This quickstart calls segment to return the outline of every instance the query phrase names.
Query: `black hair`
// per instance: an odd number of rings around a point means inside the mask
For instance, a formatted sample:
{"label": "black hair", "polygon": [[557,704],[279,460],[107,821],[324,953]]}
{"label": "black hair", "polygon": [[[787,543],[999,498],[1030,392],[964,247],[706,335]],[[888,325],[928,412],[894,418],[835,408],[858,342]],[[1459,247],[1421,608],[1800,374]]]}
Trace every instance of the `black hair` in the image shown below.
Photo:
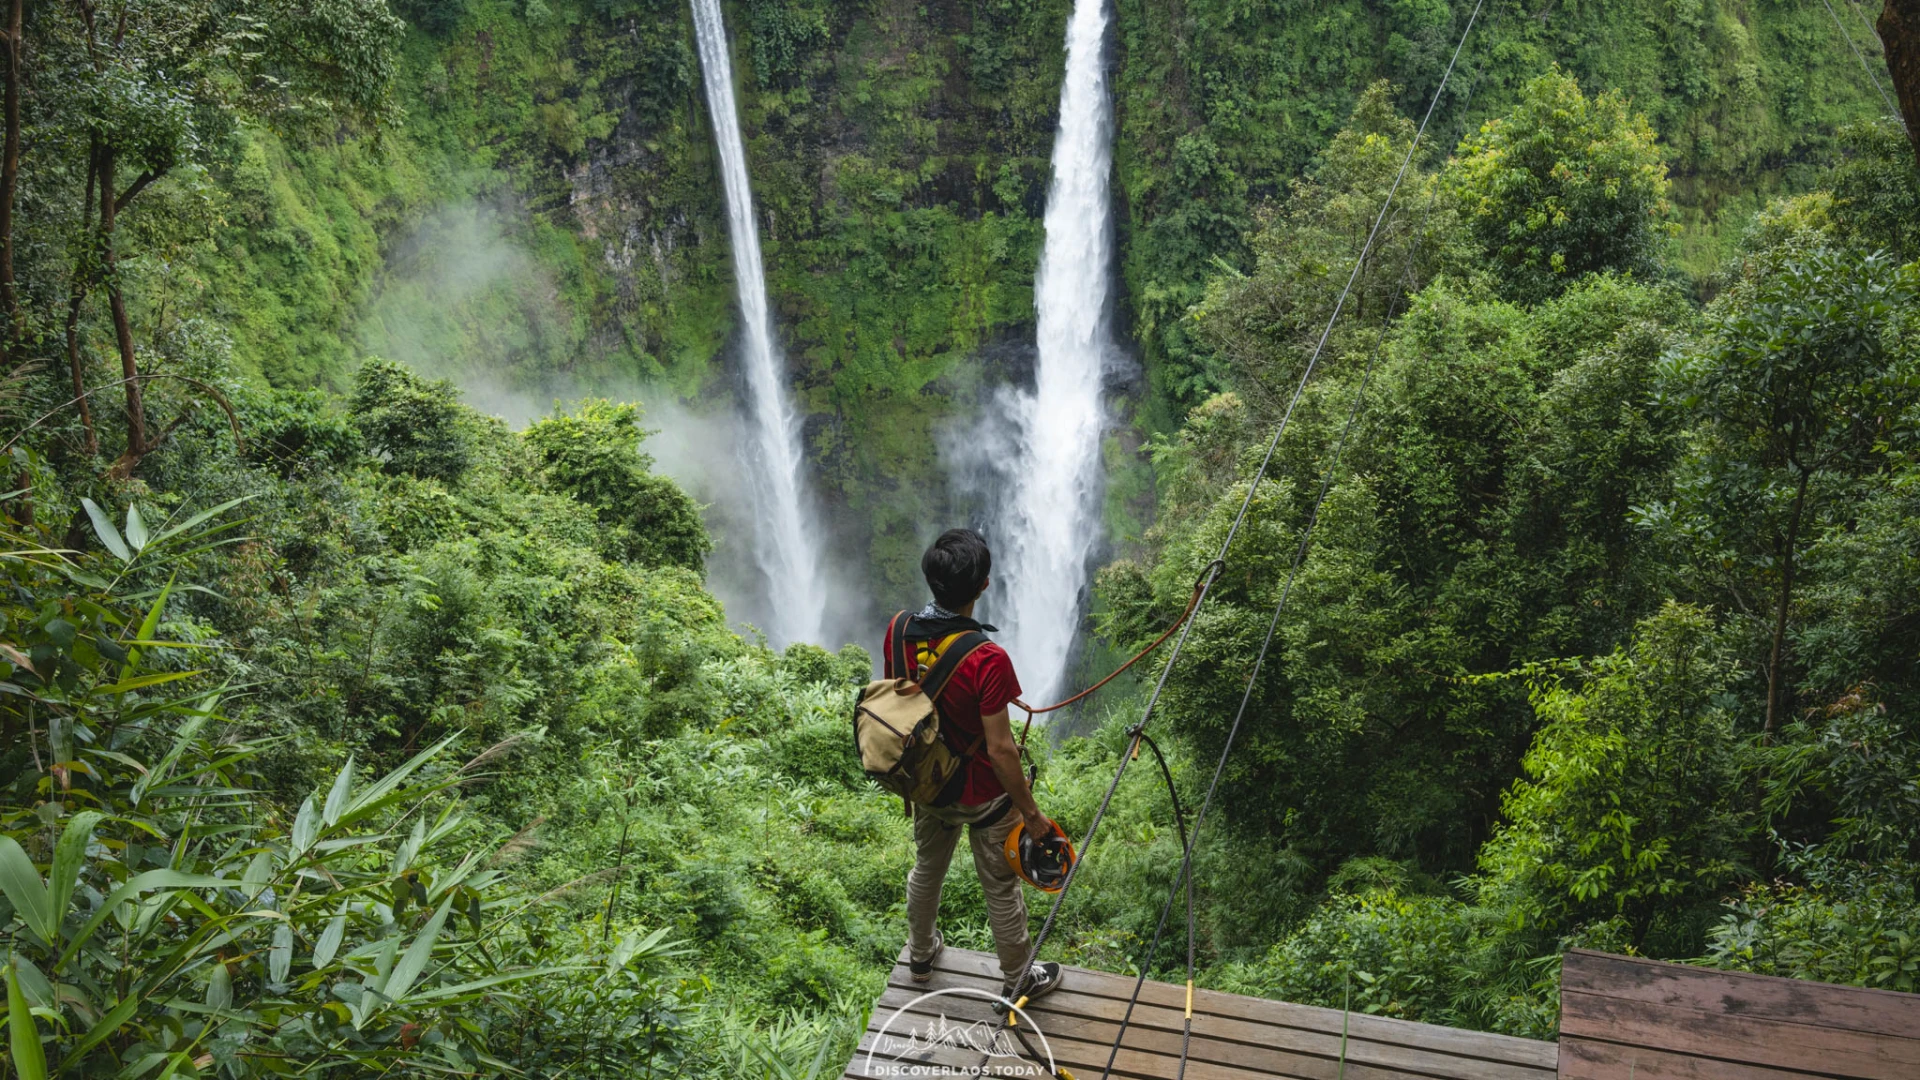
{"label": "black hair", "polygon": [[991,555],[983,536],[970,528],[953,528],[943,533],[923,554],[920,567],[936,603],[943,608],[957,610],[976,600],[984,588],[991,568]]}

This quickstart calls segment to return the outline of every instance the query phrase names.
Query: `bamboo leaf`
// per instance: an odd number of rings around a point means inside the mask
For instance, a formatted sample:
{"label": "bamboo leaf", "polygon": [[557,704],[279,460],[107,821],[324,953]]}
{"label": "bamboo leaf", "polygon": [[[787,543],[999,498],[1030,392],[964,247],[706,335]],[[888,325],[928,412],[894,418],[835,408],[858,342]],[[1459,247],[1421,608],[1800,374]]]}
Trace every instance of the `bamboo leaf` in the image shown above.
{"label": "bamboo leaf", "polygon": [[268,958],[269,979],[273,983],[282,985],[286,982],[290,969],[294,936],[292,926],[287,923],[281,923],[275,930]]}
{"label": "bamboo leaf", "polygon": [[381,988],[381,993],[392,1001],[402,999],[426,966],[452,906],[452,897],[448,897],[439,907],[392,969]]}
{"label": "bamboo leaf", "polygon": [[110,552],[124,564],[132,562],[133,554],[112,521],[100,507],[90,499],[82,498],[82,506],[90,518],[97,536]]}
{"label": "bamboo leaf", "polygon": [[[432,746],[422,751],[366,789],[353,799],[352,804],[341,817],[341,821],[352,821],[377,809],[376,803],[397,788],[422,765],[447,747],[458,737],[458,733],[448,736]],[[330,819],[329,824],[335,823]]]}
{"label": "bamboo leaf", "polygon": [[136,505],[130,503],[128,507],[125,531],[125,538],[135,552],[143,551],[150,539],[150,533]]}
{"label": "bamboo leaf", "polygon": [[[98,928],[120,905],[144,892],[160,889],[210,889],[238,886],[239,882],[227,879],[191,874],[169,869],[157,869],[138,874],[114,890],[93,914],[85,925],[70,939],[66,948],[54,965],[53,971],[58,972],[89,939]],[[182,895],[188,902],[197,902],[190,892]],[[218,914],[209,910],[206,914],[217,920]]]}
{"label": "bamboo leaf", "polygon": [[223,1010],[229,1008],[232,1002],[231,976],[226,963],[217,959],[211,969],[208,987],[205,998],[205,1004],[210,1008]]}
{"label": "bamboo leaf", "polygon": [[[48,885],[49,904],[53,930],[57,934],[74,891],[94,829],[104,815],[93,811],[81,811],[72,817],[57,842]],[[57,942],[49,937],[48,944],[57,946]]]}
{"label": "bamboo leaf", "polygon": [[133,1015],[141,1000],[141,996],[129,994],[90,1028],[75,1047],[60,1064],[60,1073],[65,1074],[80,1062],[88,1051],[123,1027]]}
{"label": "bamboo leaf", "polygon": [[297,856],[306,852],[311,846],[318,835],[319,821],[313,797],[309,795],[302,803],[297,814],[292,833],[292,854]]}
{"label": "bamboo leaf", "polygon": [[167,529],[154,538],[155,542],[164,542],[191,529],[205,521],[256,496],[248,495],[227,501],[193,516],[180,524]]}
{"label": "bamboo leaf", "polygon": [[341,945],[347,920],[347,904],[343,900],[338,912],[327,924],[315,946],[312,958],[312,965],[316,970],[324,968],[331,963]]}
{"label": "bamboo leaf", "polygon": [[31,860],[17,842],[10,837],[0,835],[0,889],[31,930],[51,946],[56,943],[57,927],[52,912],[50,896]]}
{"label": "bamboo leaf", "polygon": [[11,1060],[20,1080],[47,1080],[47,1066],[43,1047],[27,1001],[14,966],[9,964],[6,977],[9,1023],[9,1045]]}
{"label": "bamboo leaf", "polygon": [[350,755],[338,775],[325,803],[322,816],[324,823],[330,827],[338,823],[346,810],[352,794],[353,757]]}
{"label": "bamboo leaf", "polygon": [[163,781],[167,778],[205,722],[205,716],[195,716],[182,723],[169,750],[159,763],[135,783],[130,793],[131,805],[137,809],[152,786]]}
{"label": "bamboo leaf", "polygon": [[146,687],[175,681],[191,677],[202,673],[200,670],[189,671],[158,673],[137,677],[101,687],[95,692],[105,694],[116,694],[129,692]]}

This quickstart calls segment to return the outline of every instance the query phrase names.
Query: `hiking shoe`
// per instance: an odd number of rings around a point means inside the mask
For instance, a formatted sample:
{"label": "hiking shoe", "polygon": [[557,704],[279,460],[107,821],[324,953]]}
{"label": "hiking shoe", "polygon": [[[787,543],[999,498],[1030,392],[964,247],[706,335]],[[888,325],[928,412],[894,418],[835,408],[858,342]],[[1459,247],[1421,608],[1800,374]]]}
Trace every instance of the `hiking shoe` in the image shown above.
{"label": "hiking shoe", "polygon": [[[1029,1004],[1058,988],[1063,980],[1063,970],[1061,964],[1054,962],[1039,962],[1032,965],[1024,988],[1019,990]],[[1016,988],[1002,984],[1003,998],[1018,1000],[1014,995]],[[1007,1010],[1004,1002],[996,1002],[993,1010],[1003,1016]]]}
{"label": "hiking shoe", "polygon": [[944,939],[936,933],[935,947],[925,961],[910,961],[909,968],[911,980],[916,983],[924,983],[931,980],[934,962],[944,950]]}

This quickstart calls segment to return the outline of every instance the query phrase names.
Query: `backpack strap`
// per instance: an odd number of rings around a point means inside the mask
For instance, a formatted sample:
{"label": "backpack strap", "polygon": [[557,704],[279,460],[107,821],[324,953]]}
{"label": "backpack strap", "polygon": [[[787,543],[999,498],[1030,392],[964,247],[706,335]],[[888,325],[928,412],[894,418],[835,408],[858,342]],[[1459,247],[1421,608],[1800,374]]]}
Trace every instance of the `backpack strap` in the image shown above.
{"label": "backpack strap", "polygon": [[962,633],[947,645],[921,685],[923,692],[936,702],[960,664],[977,649],[989,643],[985,634],[977,631],[968,631]]}
{"label": "backpack strap", "polygon": [[888,658],[887,656],[888,676],[895,678],[912,678],[914,673],[907,660],[908,656],[906,633],[910,620],[907,611],[903,610],[896,613],[888,625],[887,636]]}

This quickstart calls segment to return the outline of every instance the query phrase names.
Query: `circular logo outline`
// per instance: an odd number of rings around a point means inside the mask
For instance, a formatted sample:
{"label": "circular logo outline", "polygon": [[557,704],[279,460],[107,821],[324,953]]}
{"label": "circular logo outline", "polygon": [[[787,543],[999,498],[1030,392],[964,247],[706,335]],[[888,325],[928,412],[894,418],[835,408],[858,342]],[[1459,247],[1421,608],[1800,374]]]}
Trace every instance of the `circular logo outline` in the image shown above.
{"label": "circular logo outline", "polygon": [[[972,987],[963,986],[938,989],[919,995],[894,1010],[875,1034],[873,1044],[869,1048],[863,1068],[871,1075],[879,1041],[887,1036],[891,1027],[909,1008],[932,999],[947,996],[967,996],[975,999],[1004,1005],[1027,1024],[1030,1030],[1040,1038],[1047,1060],[1046,1067],[1050,1075],[1058,1076],[1058,1068],[1048,1039],[1027,1011],[1003,997]],[[892,1056],[891,1061],[898,1065],[902,1059],[897,1056]],[[987,1051],[988,1058],[999,1056]]]}

